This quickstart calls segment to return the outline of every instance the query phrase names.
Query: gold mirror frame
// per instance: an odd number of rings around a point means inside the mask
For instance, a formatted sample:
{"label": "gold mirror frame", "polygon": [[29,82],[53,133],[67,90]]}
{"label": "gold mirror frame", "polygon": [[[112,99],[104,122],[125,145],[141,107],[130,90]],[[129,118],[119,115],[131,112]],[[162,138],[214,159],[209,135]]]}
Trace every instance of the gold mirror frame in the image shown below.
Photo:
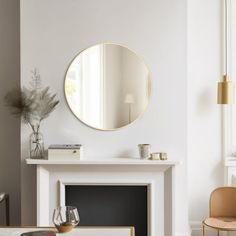
{"label": "gold mirror frame", "polygon": [[[119,44],[115,43],[105,42],[106,43],[101,43],[93,45],[79,52],[70,62],[65,74],[64,85],[64,94],[67,104],[74,115],[75,117],[88,127],[103,131],[112,131],[119,130],[128,126],[132,124],[136,121],[145,113],[150,102],[152,89],[151,88],[152,81],[151,76],[150,70],[141,57],[139,56],[132,50],[126,46]],[[76,113],[68,100],[68,98],[66,88],[67,76],[72,65],[78,57],[88,50],[92,48],[101,45],[109,45],[118,46],[123,48],[127,50],[131,53],[136,56],[136,57],[142,64],[146,69],[148,73],[148,77],[146,78],[147,88],[147,101],[145,106],[139,114],[130,122],[122,126],[114,128],[104,128],[100,127],[90,124],[76,114]]]}

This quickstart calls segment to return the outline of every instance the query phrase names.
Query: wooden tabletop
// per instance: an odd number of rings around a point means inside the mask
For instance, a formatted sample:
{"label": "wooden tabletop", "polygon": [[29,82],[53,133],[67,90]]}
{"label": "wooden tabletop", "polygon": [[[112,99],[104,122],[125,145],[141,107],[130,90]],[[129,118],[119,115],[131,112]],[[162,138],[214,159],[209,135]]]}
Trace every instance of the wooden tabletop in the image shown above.
{"label": "wooden tabletop", "polygon": [[[132,227],[82,227],[78,227],[67,233],[58,233],[55,235],[66,236],[76,236],[80,235],[81,236],[134,236],[134,228]],[[0,236],[19,236],[23,233],[43,230],[41,231],[50,230],[55,230],[55,228],[40,228],[42,227],[37,228],[21,227],[23,228],[9,227],[2,227],[4,228],[0,228]]]}

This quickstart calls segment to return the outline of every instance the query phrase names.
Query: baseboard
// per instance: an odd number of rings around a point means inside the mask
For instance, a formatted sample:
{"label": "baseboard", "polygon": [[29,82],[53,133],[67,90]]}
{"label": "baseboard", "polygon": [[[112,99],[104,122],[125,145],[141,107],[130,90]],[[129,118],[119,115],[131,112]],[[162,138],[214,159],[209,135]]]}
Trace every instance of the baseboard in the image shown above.
{"label": "baseboard", "polygon": [[202,228],[202,222],[200,221],[190,221],[190,225],[191,231],[194,230],[201,230]]}
{"label": "baseboard", "polygon": [[183,233],[176,233],[176,236],[191,236],[191,233],[190,232],[187,232]]}
{"label": "baseboard", "polygon": [[191,236],[191,231],[190,224],[187,230],[186,228],[186,232],[176,232],[176,234],[174,235],[179,236]]}

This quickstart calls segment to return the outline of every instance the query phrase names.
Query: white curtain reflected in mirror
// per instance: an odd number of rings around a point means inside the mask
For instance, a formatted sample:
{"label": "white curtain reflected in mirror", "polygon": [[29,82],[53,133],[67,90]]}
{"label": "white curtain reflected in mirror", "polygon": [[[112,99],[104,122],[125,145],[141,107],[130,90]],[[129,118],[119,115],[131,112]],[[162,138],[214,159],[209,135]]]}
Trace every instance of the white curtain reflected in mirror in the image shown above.
{"label": "white curtain reflected in mirror", "polygon": [[140,116],[145,110],[148,104],[150,96],[150,75],[146,65],[135,53],[125,47],[115,44],[107,43],[93,46],[80,53],[72,62],[67,71],[65,79],[65,93],[68,104],[75,116],[83,122],[91,127],[103,130],[114,130],[130,124]]}

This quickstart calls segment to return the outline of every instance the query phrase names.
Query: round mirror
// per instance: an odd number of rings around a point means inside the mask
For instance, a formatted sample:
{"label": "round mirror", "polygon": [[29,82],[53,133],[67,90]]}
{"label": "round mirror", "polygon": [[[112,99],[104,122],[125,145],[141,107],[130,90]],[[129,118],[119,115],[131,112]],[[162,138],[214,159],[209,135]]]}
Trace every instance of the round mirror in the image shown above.
{"label": "round mirror", "polygon": [[144,63],[134,52],[123,46],[110,43],[103,43],[91,47],[83,51],[74,58],[67,71],[65,78],[65,93],[66,99],[70,108],[77,118],[87,125],[100,130],[114,130],[125,126],[131,123],[139,117],[146,110],[150,97],[150,74],[148,68]]}

